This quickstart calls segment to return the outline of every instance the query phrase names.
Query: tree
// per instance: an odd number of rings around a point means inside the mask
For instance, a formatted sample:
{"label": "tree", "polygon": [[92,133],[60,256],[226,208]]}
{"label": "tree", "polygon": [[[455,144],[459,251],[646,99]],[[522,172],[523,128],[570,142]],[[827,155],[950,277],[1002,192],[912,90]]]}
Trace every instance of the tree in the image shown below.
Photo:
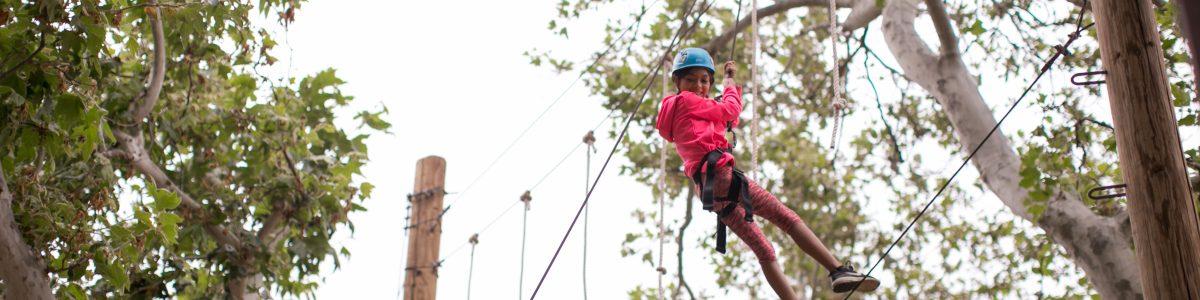
{"label": "tree", "polygon": [[260,76],[255,68],[276,62],[270,51],[276,43],[265,29],[250,22],[256,13],[277,17],[285,26],[292,21],[301,1],[258,1],[258,7],[237,1],[35,1],[0,0],[0,132],[0,275],[7,299],[88,298],[257,298],[268,294],[301,295],[313,292],[322,261],[350,255],[346,248],[336,249],[328,240],[340,228],[354,229],[347,214],[364,209],[357,203],[371,196],[372,184],[355,182],[361,166],[369,160],[364,141],[372,131],[386,131],[390,125],[379,118],[386,110],[359,112],[356,118],[369,128],[353,134],[334,125],[338,113],[354,99],[338,90],[342,82],[331,69],[298,80]]}
{"label": "tree", "polygon": [[[763,90],[754,111],[762,128],[761,169],[767,187],[798,212],[836,254],[864,267],[875,260],[949,174],[924,165],[943,163],[955,167],[986,135],[1011,100],[994,91],[1026,85],[1074,29],[1091,21],[1090,14],[1076,20],[1086,2],[974,1],[839,0],[843,60],[829,61],[828,1],[781,0],[759,8],[763,57],[758,78]],[[1106,108],[1090,106],[1100,95],[1098,88],[1042,83],[1021,107],[1041,113],[1023,124],[1006,124],[971,161],[982,183],[972,184],[971,174],[960,178],[882,265],[895,284],[879,292],[882,298],[951,298],[964,296],[1071,297],[1096,293],[1110,299],[1138,298],[1141,291],[1123,200],[1103,201],[1084,197],[1090,187],[1121,182]],[[723,61],[734,51],[749,58],[748,12],[735,21],[736,7],[732,1],[719,1],[709,10],[700,9],[714,1],[668,1],[664,8],[652,8],[659,15],[637,19],[645,32],[618,40],[617,34],[629,21],[608,26],[608,39],[626,45],[631,52],[601,58],[599,66],[585,72],[593,92],[608,99],[604,108],[627,114],[636,106],[642,87],[639,82],[663,53],[685,15],[705,14],[698,29],[683,45],[701,45]],[[1188,104],[1196,93],[1187,73],[1189,61],[1174,21],[1175,8],[1171,3],[1157,2],[1157,15],[1180,126],[1196,126],[1196,111]],[[653,185],[659,149],[652,125],[658,105],[646,104],[633,115],[639,132],[623,142],[631,165],[628,172]],[[832,69],[842,73],[852,106],[848,124],[865,124],[841,150],[831,150],[828,133],[835,117],[829,99]],[[781,262],[810,298],[828,293],[825,273],[795,247],[779,247]],[[722,289],[758,286],[754,263],[735,256],[712,259]],[[1074,72],[1102,69],[1092,29],[1070,46],[1056,67]],[[563,1],[551,28],[566,37],[567,22],[613,1]],[[921,2],[937,35],[922,36],[916,28]],[[673,175],[669,189],[676,198],[689,183],[679,170],[664,170]],[[895,216],[866,215],[866,211],[884,201]],[[1023,288],[1046,283],[1064,288],[1060,295]],[[869,45],[878,39],[872,30],[879,30],[889,53],[880,53]],[[635,238],[626,243],[628,254],[648,252]],[[551,61],[556,67],[571,66],[542,53],[530,55],[537,61]],[[781,245],[789,245],[785,236],[767,226],[767,234]],[[1184,144],[1190,162],[1200,150],[1194,144]],[[739,161],[749,161],[749,147],[738,148]],[[886,224],[877,229],[862,224],[877,220]],[[896,88],[875,84],[890,77]],[[742,42],[731,50],[731,40],[740,33]],[[866,194],[878,190],[891,191],[892,195]],[[647,232],[637,238],[657,238]],[[682,229],[668,234],[682,237]]]}

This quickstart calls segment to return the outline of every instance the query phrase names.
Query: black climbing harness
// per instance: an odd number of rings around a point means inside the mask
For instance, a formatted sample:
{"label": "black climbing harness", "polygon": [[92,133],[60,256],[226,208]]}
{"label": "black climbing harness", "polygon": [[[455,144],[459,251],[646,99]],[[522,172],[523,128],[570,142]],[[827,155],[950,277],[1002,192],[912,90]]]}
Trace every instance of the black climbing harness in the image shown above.
{"label": "black climbing harness", "polygon": [[[749,194],[749,185],[742,171],[733,167],[727,196],[722,199],[715,199],[713,181],[717,172],[717,162],[727,150],[717,149],[706,154],[704,159],[702,168],[697,170],[692,176],[693,181],[700,188],[702,205],[705,210],[714,211],[713,202],[718,201],[732,201],[717,213],[716,251],[722,254],[726,253],[726,225],[721,219],[734,211],[739,201],[745,211],[744,221],[753,223],[753,211]],[[703,170],[708,170],[703,182],[701,180]]]}

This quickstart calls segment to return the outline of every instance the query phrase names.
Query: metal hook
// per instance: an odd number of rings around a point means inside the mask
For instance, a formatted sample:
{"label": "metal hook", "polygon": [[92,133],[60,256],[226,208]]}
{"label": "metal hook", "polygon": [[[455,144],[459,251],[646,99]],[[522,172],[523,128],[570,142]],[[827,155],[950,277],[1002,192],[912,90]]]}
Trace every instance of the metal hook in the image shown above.
{"label": "metal hook", "polygon": [[[1091,189],[1088,193],[1088,197],[1094,200],[1101,200],[1122,197],[1126,196],[1125,189],[1127,184],[1116,184],[1114,185],[1102,186]],[[1115,190],[1120,188],[1121,192],[1117,192],[1104,194],[1100,194],[1101,192],[1109,190]]]}
{"label": "metal hook", "polygon": [[1079,86],[1099,84],[1104,84],[1106,81],[1102,79],[1100,80],[1094,80],[1080,81],[1079,79],[1082,77],[1089,77],[1099,75],[1105,75],[1108,73],[1105,71],[1089,71],[1087,72],[1077,73],[1072,76],[1071,79],[1072,84]]}

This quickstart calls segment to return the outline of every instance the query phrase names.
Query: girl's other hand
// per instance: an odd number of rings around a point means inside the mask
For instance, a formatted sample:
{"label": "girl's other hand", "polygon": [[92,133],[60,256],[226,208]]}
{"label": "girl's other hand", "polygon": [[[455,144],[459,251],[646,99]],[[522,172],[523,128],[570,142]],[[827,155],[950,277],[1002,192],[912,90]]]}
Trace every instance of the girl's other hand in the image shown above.
{"label": "girl's other hand", "polygon": [[732,77],[735,75],[736,69],[736,63],[733,61],[728,61],[724,63],[723,69],[727,77]]}

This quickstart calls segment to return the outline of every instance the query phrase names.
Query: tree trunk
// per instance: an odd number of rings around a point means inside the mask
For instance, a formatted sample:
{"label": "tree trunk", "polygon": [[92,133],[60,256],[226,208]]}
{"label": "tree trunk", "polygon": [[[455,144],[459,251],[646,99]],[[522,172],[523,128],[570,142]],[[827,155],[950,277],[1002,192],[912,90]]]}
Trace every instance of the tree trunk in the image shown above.
{"label": "tree trunk", "polygon": [[[1059,245],[1064,247],[1076,265],[1082,268],[1091,283],[1104,299],[1138,299],[1142,296],[1141,284],[1128,230],[1128,215],[1123,213],[1114,218],[1095,215],[1075,195],[1056,190],[1049,201],[1041,218],[1035,218],[1024,204],[1028,194],[1019,184],[1019,170],[1021,162],[1007,137],[999,129],[980,150],[972,162],[981,175],[986,185],[1014,214],[1035,224],[1042,229]],[[980,94],[978,84],[966,68],[954,44],[945,41],[957,41],[948,25],[950,20],[942,15],[933,19],[943,45],[941,55],[936,55],[917,35],[913,22],[917,14],[916,3],[911,0],[890,0],[883,12],[883,29],[887,44],[907,76],[924,88],[937,100],[947,115],[964,150],[969,153],[987,134],[997,122]],[[941,3],[934,0],[931,12],[940,10]]]}
{"label": "tree trunk", "polygon": [[244,277],[227,279],[226,286],[229,292],[229,298],[240,300],[256,300],[260,299],[260,293],[264,290],[263,283],[263,275],[260,273],[255,273]]}
{"label": "tree trunk", "polygon": [[0,170],[0,280],[2,280],[5,293],[1,298],[10,299],[54,299],[44,263],[23,240],[12,212],[12,205],[13,197],[8,188],[3,174]]}

